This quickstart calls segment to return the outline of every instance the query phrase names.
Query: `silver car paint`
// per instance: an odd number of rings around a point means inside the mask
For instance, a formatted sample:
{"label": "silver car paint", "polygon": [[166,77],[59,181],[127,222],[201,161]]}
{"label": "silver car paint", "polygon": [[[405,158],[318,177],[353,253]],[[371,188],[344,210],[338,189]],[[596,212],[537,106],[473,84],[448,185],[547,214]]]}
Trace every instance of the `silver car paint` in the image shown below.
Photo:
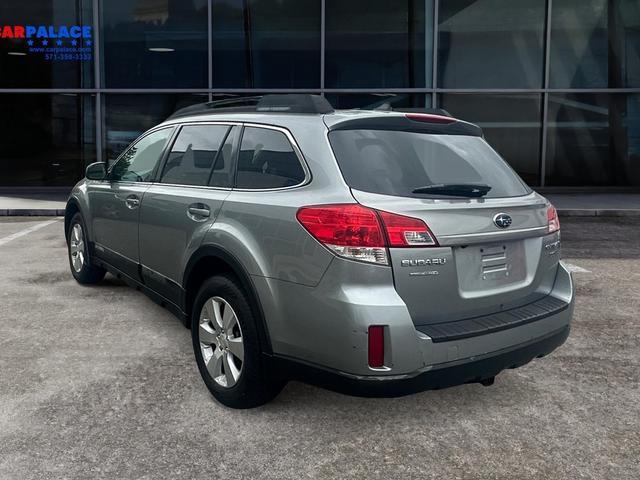
{"label": "silver car paint", "polygon": [[[286,128],[310,174],[308,182],[292,188],[258,191],[160,185],[112,185],[107,182],[81,181],[71,195],[77,198],[90,226],[89,234],[106,247],[140,261],[144,270],[161,282],[173,282],[184,287],[182,274],[192,254],[204,245],[219,246],[239,260],[249,274],[261,303],[274,353],[353,375],[412,375],[445,363],[460,361],[542,337],[570,323],[572,309],[520,327],[467,339],[436,344],[415,329],[412,313],[430,320],[481,315],[497,309],[520,305],[537,296],[549,294],[573,302],[573,288],[569,273],[544,246],[557,240],[557,234],[546,236],[546,199],[535,193],[523,197],[485,200],[416,200],[352,191],[344,182],[327,138],[327,126],[355,115],[378,115],[382,113],[344,112],[327,115],[273,115],[247,114],[196,116],[173,120],[162,125],[220,121]],[[391,249],[392,267],[367,264],[336,257],[307,233],[294,216],[302,205],[350,203],[357,201],[364,205],[425,219],[440,243],[439,248]],[[479,246],[509,244],[519,268],[507,282],[504,277],[488,280],[466,274],[478,265]],[[367,327],[372,324],[388,324],[388,368],[372,370],[367,364]],[[438,275],[409,275],[425,267],[400,268],[401,259],[421,259],[435,257],[447,260],[436,268]],[[137,214],[123,209],[123,198],[131,188],[141,195],[139,256]],[[201,223],[189,218],[187,209],[192,203],[207,204],[213,214]],[[498,211],[510,214],[514,223],[508,230],[498,230],[491,220]]]}

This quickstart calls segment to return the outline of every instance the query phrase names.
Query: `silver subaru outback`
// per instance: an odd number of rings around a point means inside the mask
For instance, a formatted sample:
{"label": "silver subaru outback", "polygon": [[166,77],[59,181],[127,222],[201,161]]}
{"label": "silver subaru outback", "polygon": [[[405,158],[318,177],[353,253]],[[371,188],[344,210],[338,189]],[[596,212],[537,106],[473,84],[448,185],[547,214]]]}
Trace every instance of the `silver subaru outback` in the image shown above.
{"label": "silver subaru outback", "polygon": [[98,283],[108,271],[132,284],[175,313],[191,331],[196,362],[206,386],[218,401],[233,408],[255,407],[273,399],[291,378],[355,394],[389,396],[472,382],[490,385],[498,373],[549,353],[566,341],[575,301],[571,275],[560,260],[560,226],[554,206],[530,189],[485,141],[480,128],[442,112],[336,111],[322,97],[310,95],[269,95],[235,102],[215,102],[185,108],[138,138],[111,166],[97,162],[87,167],[86,178],[74,187],[66,208],[65,223],[71,272],[80,284]]}

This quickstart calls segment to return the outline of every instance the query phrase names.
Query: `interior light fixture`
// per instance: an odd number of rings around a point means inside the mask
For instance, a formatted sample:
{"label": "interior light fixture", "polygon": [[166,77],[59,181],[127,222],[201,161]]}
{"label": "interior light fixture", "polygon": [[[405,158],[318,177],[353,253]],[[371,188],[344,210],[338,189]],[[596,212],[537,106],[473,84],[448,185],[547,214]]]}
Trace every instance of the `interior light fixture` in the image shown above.
{"label": "interior light fixture", "polygon": [[147,49],[152,52],[158,52],[162,53],[167,52],[172,52],[176,50],[174,48],[160,47],[151,47]]}
{"label": "interior light fixture", "polygon": [[19,52],[11,51],[6,53],[8,53],[8,55],[17,56],[24,56],[28,55],[24,52]]}

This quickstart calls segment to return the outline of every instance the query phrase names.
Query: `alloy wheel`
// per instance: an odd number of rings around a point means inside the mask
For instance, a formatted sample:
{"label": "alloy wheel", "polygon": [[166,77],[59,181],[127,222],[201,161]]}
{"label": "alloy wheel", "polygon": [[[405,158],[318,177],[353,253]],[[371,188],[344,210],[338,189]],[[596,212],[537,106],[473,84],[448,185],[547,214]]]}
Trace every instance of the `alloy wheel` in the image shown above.
{"label": "alloy wheel", "polygon": [[200,314],[199,327],[199,339],[203,360],[208,372],[217,384],[226,388],[232,387],[240,380],[244,359],[244,346],[242,332],[237,316],[230,304],[222,298],[217,296],[208,299],[203,306]]}
{"label": "alloy wheel", "polygon": [[82,270],[85,261],[84,238],[82,227],[78,222],[73,227],[71,232],[70,245],[69,249],[71,258],[71,262],[74,269],[78,273]]}

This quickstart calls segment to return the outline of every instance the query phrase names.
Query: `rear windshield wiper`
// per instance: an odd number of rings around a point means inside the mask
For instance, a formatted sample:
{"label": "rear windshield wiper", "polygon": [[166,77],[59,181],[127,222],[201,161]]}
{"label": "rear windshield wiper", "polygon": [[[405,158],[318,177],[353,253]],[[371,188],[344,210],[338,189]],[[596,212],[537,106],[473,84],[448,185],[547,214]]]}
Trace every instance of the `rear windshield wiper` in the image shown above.
{"label": "rear windshield wiper", "polygon": [[424,193],[424,194],[429,193],[441,195],[472,197],[481,197],[485,195],[490,191],[492,187],[486,184],[464,183],[459,184],[434,184],[416,188],[411,192],[419,194]]}

